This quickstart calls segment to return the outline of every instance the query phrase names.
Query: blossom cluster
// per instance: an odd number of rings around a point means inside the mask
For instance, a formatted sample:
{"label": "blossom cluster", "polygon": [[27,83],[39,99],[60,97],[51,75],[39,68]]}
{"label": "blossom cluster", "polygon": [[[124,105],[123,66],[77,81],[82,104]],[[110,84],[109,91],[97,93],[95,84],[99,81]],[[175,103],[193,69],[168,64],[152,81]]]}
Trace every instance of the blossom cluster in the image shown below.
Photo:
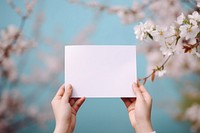
{"label": "blossom cluster", "polygon": [[[48,111],[43,111],[39,112],[39,111],[36,107],[32,106],[25,106],[25,103],[22,96],[21,96],[19,91],[15,89],[9,91],[7,90],[2,91],[1,95],[0,96],[0,128],[1,132],[5,133],[7,132],[12,133],[17,132],[30,123],[34,123],[35,122],[39,125],[44,124],[45,121],[51,119],[52,119],[52,115],[49,115]],[[16,122],[16,117],[18,117],[18,119]]]}
{"label": "blossom cluster", "polygon": [[[179,42],[176,49],[183,52],[181,52],[177,54],[175,54],[171,57],[169,63],[168,61],[164,68],[165,72],[170,78],[174,78],[176,79],[191,73],[200,74],[199,58],[189,53],[184,53],[184,51],[181,46],[182,46],[181,41],[179,41]],[[154,41],[150,41],[145,45],[139,45],[137,49],[138,51],[138,52],[146,54],[147,62],[147,73],[151,73],[155,66],[159,65],[168,57],[163,57],[159,49],[160,49],[160,45],[155,43]],[[157,74],[159,74],[160,71],[157,71]],[[159,76],[157,77],[161,76],[162,75],[157,75]]]}
{"label": "blossom cluster", "polygon": [[7,0],[8,5],[23,19],[27,19],[33,10],[34,7],[36,3],[36,0],[26,1],[25,2],[25,7],[26,11],[25,12],[21,12],[23,11],[18,7],[16,5],[13,1],[14,0]]}
{"label": "blossom cluster", "polygon": [[[200,45],[199,41],[200,37],[200,16],[198,12],[194,11],[193,13],[186,16],[182,13],[177,19],[175,24],[171,26],[167,27],[156,25],[150,21],[144,22],[146,23],[141,23],[138,25],[134,27],[135,34],[137,39],[147,42],[148,41],[152,41],[160,44],[160,50],[163,56],[166,57],[170,57],[173,55],[183,53],[192,54],[199,58],[200,58]],[[162,76],[167,71],[163,69],[165,64],[160,67],[155,68],[154,70],[158,72],[158,76]]]}
{"label": "blossom cluster", "polygon": [[200,112],[200,105],[199,104],[195,104],[195,103],[190,107],[186,109],[188,110],[186,110],[184,115],[184,119],[190,121],[194,123],[192,126],[192,130],[195,132],[196,132],[200,130],[200,114],[199,116]]}
{"label": "blossom cluster", "polygon": [[[199,90],[200,84],[195,84],[197,85],[191,84],[187,82],[184,87],[181,96],[182,94],[182,99],[179,103],[179,107],[182,109],[178,112],[180,112],[177,117],[179,120],[191,122],[191,131],[195,133],[199,133],[200,131],[200,99],[199,94],[200,96],[200,92]],[[197,80],[196,80],[197,82],[199,81]]]}
{"label": "blossom cluster", "polygon": [[[132,4],[126,6],[124,5],[107,5],[109,4],[105,2],[103,3],[98,2],[100,1],[94,0],[90,1],[74,0],[67,0],[71,3],[80,5],[87,8],[91,8],[96,10],[100,12],[104,12],[103,11],[109,14],[116,15],[120,20],[122,24],[131,24],[135,22],[143,19],[146,17],[152,17],[152,14],[157,17],[152,18],[158,23],[162,23],[168,24],[173,20],[176,18],[176,14],[179,14],[183,9],[183,4],[186,4],[192,8],[193,8],[194,4],[193,2],[189,1],[185,1],[165,0],[154,0],[136,1],[132,1]],[[169,9],[170,7],[170,11]]]}
{"label": "blossom cluster", "polygon": [[11,55],[16,54],[18,55],[22,53],[27,49],[31,47],[35,46],[35,42],[33,40],[29,40],[24,37],[20,30],[20,29],[13,25],[11,25],[7,27],[7,28],[0,31],[0,64],[1,68],[0,75],[2,77],[6,77],[8,80],[13,81],[17,78],[16,68],[15,64],[12,59]]}
{"label": "blossom cluster", "polygon": [[69,0],[69,2],[75,4],[79,4],[85,7],[93,8],[98,10],[100,11],[104,11],[110,14],[114,14],[118,16],[122,24],[130,24],[134,22],[143,18],[144,18],[144,14],[143,9],[147,7],[147,5],[151,2],[149,1],[143,2],[141,3],[133,2],[131,7],[128,7],[120,5],[109,6],[105,4],[102,4],[97,1],[93,1],[85,2],[78,0]]}

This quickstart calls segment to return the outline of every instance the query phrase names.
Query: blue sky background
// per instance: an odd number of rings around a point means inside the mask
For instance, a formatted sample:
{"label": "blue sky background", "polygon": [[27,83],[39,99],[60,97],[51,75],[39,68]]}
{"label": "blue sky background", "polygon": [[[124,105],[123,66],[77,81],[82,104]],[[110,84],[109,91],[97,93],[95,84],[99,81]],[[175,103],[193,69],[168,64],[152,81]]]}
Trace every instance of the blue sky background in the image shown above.
{"label": "blue sky background", "polygon": [[[37,12],[44,12],[45,18],[42,29],[42,34],[48,37],[51,37],[65,44],[70,44],[74,37],[83,29],[93,21],[94,14],[94,10],[86,8],[81,6],[68,3],[66,0],[51,0],[47,1],[38,1],[36,8],[31,16],[27,21],[24,28],[24,31],[27,37],[32,37],[32,26]],[[107,98],[105,99],[87,99],[86,101],[79,111],[77,118],[77,122],[75,130],[75,133],[132,133],[133,130],[130,124],[127,112],[125,107],[120,99],[111,99]],[[190,128],[188,123],[180,122],[175,121],[169,111],[175,110],[174,106],[180,98],[179,90],[177,89],[178,85],[172,79],[164,78],[151,83],[149,81],[146,86],[153,98],[152,122],[155,130],[159,133],[190,133]],[[118,44],[129,44],[131,45],[140,43],[135,38],[133,31],[133,25],[122,25],[118,17],[114,15],[110,15],[104,12],[102,13],[98,22],[97,23],[97,28],[95,33],[91,35],[90,42],[97,44],[105,44],[109,45]],[[20,24],[20,19],[12,9],[7,5],[5,0],[0,0],[0,29],[4,28],[11,24],[18,25]],[[34,125],[24,128],[19,132],[28,132],[32,133],[39,132],[53,132],[55,121],[50,121],[45,129],[41,130]],[[139,54],[137,58],[138,66],[138,76],[141,77],[146,74],[146,63],[145,56]],[[122,5],[131,6],[132,0],[123,1],[125,0],[110,0],[105,3],[111,5]],[[48,48],[39,46],[36,50],[48,50]],[[22,1],[18,1],[17,6],[23,7]],[[52,94],[49,90],[49,93],[44,96],[52,98]],[[64,77],[60,77],[60,82],[64,82]],[[37,65],[37,60],[33,60],[32,63]],[[27,58],[32,58],[34,53]],[[60,30],[59,34],[55,31]],[[28,74],[31,70],[27,70]]]}

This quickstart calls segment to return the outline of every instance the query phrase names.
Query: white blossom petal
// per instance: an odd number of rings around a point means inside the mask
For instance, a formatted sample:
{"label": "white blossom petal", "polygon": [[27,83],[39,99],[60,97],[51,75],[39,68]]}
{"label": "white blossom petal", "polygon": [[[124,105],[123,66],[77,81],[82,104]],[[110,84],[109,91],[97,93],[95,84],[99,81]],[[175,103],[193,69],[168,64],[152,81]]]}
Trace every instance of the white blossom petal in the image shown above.
{"label": "white blossom petal", "polygon": [[185,20],[185,17],[183,13],[178,17],[176,22],[181,25],[182,23],[183,25],[183,21]]}
{"label": "white blossom petal", "polygon": [[145,22],[144,24],[142,23],[140,23],[140,25],[135,26],[134,29],[136,35],[136,39],[143,40],[148,38],[148,33],[151,33],[153,31],[154,27],[153,23],[152,23],[149,21]]}
{"label": "white blossom petal", "polygon": [[164,75],[168,72],[166,70],[161,70],[157,71],[158,78],[159,77],[165,76]]}

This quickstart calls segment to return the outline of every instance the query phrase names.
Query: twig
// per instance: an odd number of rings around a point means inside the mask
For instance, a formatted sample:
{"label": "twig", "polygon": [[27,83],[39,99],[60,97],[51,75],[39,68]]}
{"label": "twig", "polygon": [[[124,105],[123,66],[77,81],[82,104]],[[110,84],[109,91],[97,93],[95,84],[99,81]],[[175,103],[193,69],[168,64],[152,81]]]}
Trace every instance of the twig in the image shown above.
{"label": "twig", "polygon": [[[19,26],[19,30],[13,39],[9,45],[8,43],[8,45],[4,51],[5,51],[3,57],[0,61],[0,66],[2,62],[3,62],[4,58],[9,58],[10,56],[10,49],[12,49],[13,45],[15,45],[17,42],[19,38],[23,31],[25,24],[26,21],[29,17],[32,12],[32,8],[31,10],[27,10],[27,11],[24,15],[21,13],[19,8],[17,8],[17,7],[13,2],[12,0],[8,0],[8,5],[10,5],[11,9],[13,9],[21,18],[21,20]],[[11,84],[5,84],[5,86],[9,85],[8,86],[8,88],[12,88],[14,86],[18,84],[19,80],[19,77],[16,81]],[[36,3],[31,3],[34,4]],[[32,7],[33,9],[33,4]],[[32,2],[34,2],[33,0]]]}
{"label": "twig", "polygon": [[166,64],[172,56],[171,54],[170,57],[169,55],[165,61],[164,61],[162,65],[154,69],[153,69],[152,73],[151,73],[147,76],[143,78],[139,78],[138,81],[139,84],[142,80],[144,85],[145,84],[147,80],[151,77],[152,77],[152,81],[153,81],[155,77],[155,73],[160,70],[163,70]]}
{"label": "twig", "polygon": [[[142,3],[139,8],[140,9],[134,10],[133,8],[127,7],[123,7],[120,9],[121,8],[117,9],[117,8],[111,11],[109,10],[112,9],[112,6],[108,6],[104,4],[99,3],[96,1],[84,2],[86,1],[73,1],[70,3],[72,3],[78,4],[84,7],[87,7],[97,9],[99,11],[105,11],[112,14],[113,13],[117,14],[118,12],[122,10],[126,13],[133,13],[131,14],[136,15],[140,12],[136,11],[139,10],[141,11],[146,9],[144,8],[147,8],[153,3],[159,0],[150,0],[150,1],[146,3]],[[68,0],[69,2],[71,1],[69,0]],[[121,7],[120,5],[119,7]],[[137,20],[138,22],[138,19]]]}

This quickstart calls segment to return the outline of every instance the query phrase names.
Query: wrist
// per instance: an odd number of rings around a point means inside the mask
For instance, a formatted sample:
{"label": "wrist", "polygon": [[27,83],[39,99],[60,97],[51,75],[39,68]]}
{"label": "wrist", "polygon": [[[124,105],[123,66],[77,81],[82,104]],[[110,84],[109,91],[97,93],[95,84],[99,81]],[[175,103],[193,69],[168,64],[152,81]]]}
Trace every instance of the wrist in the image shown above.
{"label": "wrist", "polygon": [[55,133],[74,133],[70,130],[69,126],[65,125],[67,126],[56,126],[54,132]]}
{"label": "wrist", "polygon": [[152,126],[151,122],[145,122],[137,124],[135,129],[136,133],[150,133],[154,131],[152,127]]}

